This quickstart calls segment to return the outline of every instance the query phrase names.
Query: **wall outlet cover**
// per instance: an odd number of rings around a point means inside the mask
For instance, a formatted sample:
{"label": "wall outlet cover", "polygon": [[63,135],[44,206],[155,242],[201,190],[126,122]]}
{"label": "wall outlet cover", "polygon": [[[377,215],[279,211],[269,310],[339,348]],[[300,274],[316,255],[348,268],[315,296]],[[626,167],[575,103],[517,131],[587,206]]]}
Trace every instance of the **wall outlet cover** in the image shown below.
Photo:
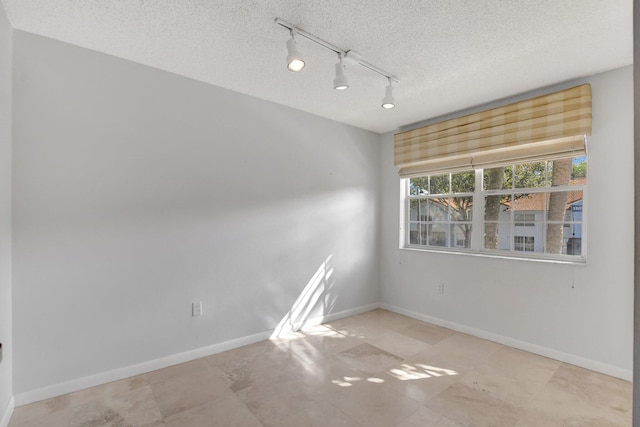
{"label": "wall outlet cover", "polygon": [[200,301],[198,302],[193,302],[192,305],[192,316],[196,317],[197,316],[202,316],[203,312],[202,306],[202,302]]}

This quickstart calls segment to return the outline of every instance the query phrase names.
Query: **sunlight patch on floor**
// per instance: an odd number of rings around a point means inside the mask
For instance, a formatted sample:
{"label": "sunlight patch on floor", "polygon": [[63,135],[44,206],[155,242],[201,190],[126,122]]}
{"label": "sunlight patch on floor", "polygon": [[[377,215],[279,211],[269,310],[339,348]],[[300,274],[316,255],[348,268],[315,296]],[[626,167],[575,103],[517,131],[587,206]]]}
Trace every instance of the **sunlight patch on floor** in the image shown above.
{"label": "sunlight patch on floor", "polygon": [[361,381],[365,381],[376,384],[381,384],[385,382],[383,379],[374,377],[365,378],[355,377],[350,377],[344,376],[344,377],[332,380],[332,383],[341,387],[351,387],[353,384]]}
{"label": "sunlight patch on floor", "polygon": [[418,363],[419,364],[404,364],[399,368],[394,368],[389,371],[390,374],[401,381],[425,379],[435,377],[458,375],[458,373],[454,370],[432,366]]}

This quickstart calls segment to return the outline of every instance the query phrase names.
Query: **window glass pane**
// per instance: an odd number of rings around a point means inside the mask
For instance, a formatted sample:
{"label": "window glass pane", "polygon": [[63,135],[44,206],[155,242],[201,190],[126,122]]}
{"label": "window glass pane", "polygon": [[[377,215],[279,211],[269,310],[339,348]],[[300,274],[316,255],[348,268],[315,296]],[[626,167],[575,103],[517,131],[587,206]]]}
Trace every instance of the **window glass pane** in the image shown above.
{"label": "window glass pane", "polygon": [[546,242],[545,253],[556,254],[581,255],[581,247],[582,227],[580,223],[548,223],[546,229]]}
{"label": "window glass pane", "polygon": [[[567,246],[569,239],[582,238],[582,229],[581,225],[583,214],[583,191],[563,191],[561,192],[552,192],[547,195],[547,205],[546,218],[548,223],[546,229],[546,239],[545,252],[553,254],[569,254]],[[572,239],[571,255],[580,255],[581,249],[581,243],[578,251],[576,241]]]}
{"label": "window glass pane", "polygon": [[546,193],[546,217],[548,222],[571,221],[582,221],[583,191],[562,191],[558,192]]}
{"label": "window glass pane", "polygon": [[409,226],[409,243],[413,245],[414,244],[419,244],[419,224],[415,223],[410,223]]}
{"label": "window glass pane", "polygon": [[563,254],[572,255],[581,255],[582,249],[582,225],[578,223],[572,223],[570,224],[565,224],[563,238],[564,236],[563,247]]}
{"label": "window glass pane", "polygon": [[464,172],[456,173],[452,174],[451,180],[452,188],[452,193],[465,193],[463,192],[473,193],[475,189],[475,171],[466,171]]}
{"label": "window glass pane", "polygon": [[453,229],[454,239],[453,243],[455,247],[466,248],[471,248],[471,236],[472,228],[471,224],[456,224]]}
{"label": "window glass pane", "polygon": [[586,156],[576,158],[572,160],[572,168],[570,185],[585,185],[587,182],[587,160]]}
{"label": "window glass pane", "polygon": [[443,247],[447,246],[447,232],[450,224],[428,224],[428,244],[432,246],[438,246]]}
{"label": "window glass pane", "polygon": [[545,209],[545,193],[515,193],[513,196],[513,202],[512,207],[514,214],[522,214],[538,212],[542,213]]}
{"label": "window glass pane", "polygon": [[419,201],[414,199],[409,201],[410,209],[410,216],[409,214],[410,221],[416,221],[418,220],[419,210]]}
{"label": "window glass pane", "polygon": [[498,168],[485,169],[483,173],[483,186],[484,190],[493,190],[508,189],[512,188],[512,182],[513,166],[507,166],[505,167],[496,167]]}
{"label": "window glass pane", "polygon": [[511,195],[492,195],[485,197],[485,202],[484,217],[486,221],[511,221],[510,213],[507,209],[511,207]]}
{"label": "window glass pane", "polygon": [[515,170],[515,177],[514,188],[532,188],[543,187],[547,185],[547,181],[548,173],[546,167],[548,162],[543,162],[520,164],[516,165]]}
{"label": "window glass pane", "polygon": [[560,160],[549,161],[549,167],[550,171],[549,176],[548,186],[565,186],[570,184],[572,171],[572,159],[558,159]]}
{"label": "window glass pane", "polygon": [[428,190],[428,177],[420,177],[418,178],[411,178],[409,181],[409,195],[423,195],[427,194]]}
{"label": "window glass pane", "polygon": [[558,224],[548,224],[546,232],[546,244],[545,251],[546,253],[559,254],[563,253],[564,233],[564,228],[562,223]]}
{"label": "window glass pane", "polygon": [[449,220],[448,209],[449,199],[444,198],[442,199],[437,199],[429,199],[428,202],[429,221],[440,222]]}
{"label": "window glass pane", "polygon": [[473,197],[469,196],[470,197],[456,197],[452,198],[450,202],[451,216],[451,221],[472,221],[472,213]]}
{"label": "window glass pane", "polygon": [[484,249],[511,250],[511,225],[507,222],[485,222],[484,227],[485,232],[484,235]]}
{"label": "window glass pane", "polygon": [[419,213],[418,220],[421,221],[428,221],[429,219],[429,209],[428,200],[426,199],[422,199],[420,200]]}
{"label": "window glass pane", "polygon": [[430,181],[429,194],[445,194],[449,193],[449,174],[443,174],[445,175],[431,176]]}

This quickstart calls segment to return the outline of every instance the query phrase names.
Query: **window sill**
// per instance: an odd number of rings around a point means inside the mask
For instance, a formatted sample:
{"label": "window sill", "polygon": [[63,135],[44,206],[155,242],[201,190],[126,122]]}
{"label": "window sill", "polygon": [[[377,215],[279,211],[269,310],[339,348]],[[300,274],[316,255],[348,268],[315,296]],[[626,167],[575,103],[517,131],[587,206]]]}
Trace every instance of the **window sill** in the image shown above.
{"label": "window sill", "polygon": [[576,257],[576,259],[549,258],[533,257],[523,256],[509,253],[509,254],[486,252],[479,252],[470,250],[450,249],[439,249],[408,246],[410,247],[401,247],[398,249],[414,252],[423,252],[443,254],[459,256],[464,256],[510,260],[556,264],[583,266],[586,266],[586,258],[582,257]]}

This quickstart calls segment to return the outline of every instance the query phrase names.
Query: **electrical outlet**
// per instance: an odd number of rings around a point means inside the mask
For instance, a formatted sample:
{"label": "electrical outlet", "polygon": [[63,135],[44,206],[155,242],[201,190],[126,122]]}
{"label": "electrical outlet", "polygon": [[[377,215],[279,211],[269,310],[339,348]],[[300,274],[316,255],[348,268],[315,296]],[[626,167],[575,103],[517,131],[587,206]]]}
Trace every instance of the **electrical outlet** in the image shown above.
{"label": "electrical outlet", "polygon": [[438,294],[443,295],[444,295],[445,291],[445,287],[444,283],[438,283],[437,288],[437,290]]}
{"label": "electrical outlet", "polygon": [[202,316],[203,312],[202,301],[198,301],[200,302],[193,302],[192,305],[192,316],[194,317],[198,316]]}

